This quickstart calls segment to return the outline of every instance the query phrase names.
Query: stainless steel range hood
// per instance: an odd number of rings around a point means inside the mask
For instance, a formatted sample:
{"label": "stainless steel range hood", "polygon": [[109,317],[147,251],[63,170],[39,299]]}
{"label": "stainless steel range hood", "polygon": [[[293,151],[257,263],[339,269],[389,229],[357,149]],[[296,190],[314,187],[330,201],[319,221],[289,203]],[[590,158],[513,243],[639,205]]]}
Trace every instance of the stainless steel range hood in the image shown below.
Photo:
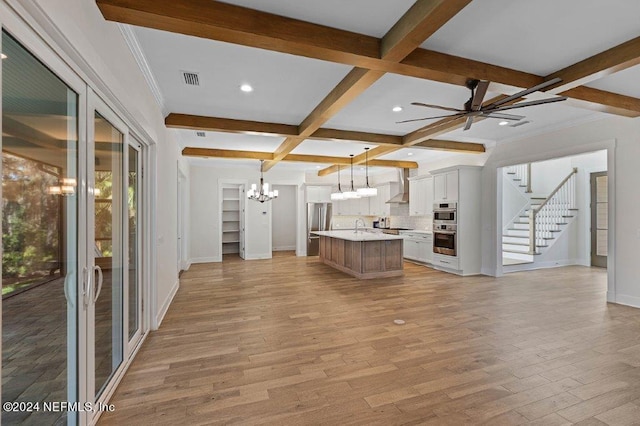
{"label": "stainless steel range hood", "polygon": [[401,204],[405,204],[409,202],[409,180],[408,182],[409,174],[409,169],[406,168],[402,169],[398,169],[400,192],[387,201],[386,203]]}

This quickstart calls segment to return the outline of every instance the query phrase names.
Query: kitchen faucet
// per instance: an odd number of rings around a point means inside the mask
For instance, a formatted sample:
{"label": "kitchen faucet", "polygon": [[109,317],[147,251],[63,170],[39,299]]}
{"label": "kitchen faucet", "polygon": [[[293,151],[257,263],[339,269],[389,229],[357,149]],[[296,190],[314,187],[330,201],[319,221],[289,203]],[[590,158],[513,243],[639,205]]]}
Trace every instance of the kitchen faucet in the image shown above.
{"label": "kitchen faucet", "polygon": [[363,220],[363,219],[359,219],[361,218],[355,220],[355,232],[357,235],[358,231],[358,225],[359,221],[361,223],[363,228],[366,227],[366,226]]}

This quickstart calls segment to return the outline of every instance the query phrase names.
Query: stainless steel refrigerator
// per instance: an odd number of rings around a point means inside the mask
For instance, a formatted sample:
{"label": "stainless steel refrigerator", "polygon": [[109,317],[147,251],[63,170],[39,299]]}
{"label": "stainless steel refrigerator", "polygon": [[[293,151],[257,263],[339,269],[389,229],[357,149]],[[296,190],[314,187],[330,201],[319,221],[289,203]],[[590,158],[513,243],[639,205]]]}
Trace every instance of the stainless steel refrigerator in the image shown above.
{"label": "stainless steel refrigerator", "polygon": [[315,256],[319,255],[319,236],[311,233],[314,231],[323,231],[331,229],[332,205],[331,203],[307,203],[307,256]]}

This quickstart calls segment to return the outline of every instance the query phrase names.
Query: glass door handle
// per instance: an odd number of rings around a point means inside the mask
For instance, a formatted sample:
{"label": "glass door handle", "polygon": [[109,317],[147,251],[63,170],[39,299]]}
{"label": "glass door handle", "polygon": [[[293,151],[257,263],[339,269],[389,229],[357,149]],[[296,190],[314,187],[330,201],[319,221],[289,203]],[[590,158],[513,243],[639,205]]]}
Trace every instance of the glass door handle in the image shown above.
{"label": "glass door handle", "polygon": [[85,267],[83,269],[83,283],[84,281],[83,290],[83,303],[86,308],[89,304],[91,299],[92,287],[92,281],[91,279],[93,274],[88,271],[93,271],[93,268],[89,269]]}
{"label": "glass door handle", "polygon": [[103,273],[101,268],[97,265],[96,264],[93,268],[91,276],[92,275],[97,271],[98,273],[98,283],[94,298],[93,299],[94,304],[96,303],[100,295],[103,283]]}
{"label": "glass door handle", "polygon": [[70,299],[69,296],[69,291],[68,287],[70,280],[71,282],[71,277],[75,274],[72,272],[70,272],[66,274],[64,281],[64,288],[63,286],[65,298],[70,307],[73,308],[75,307],[75,303],[74,300]]}

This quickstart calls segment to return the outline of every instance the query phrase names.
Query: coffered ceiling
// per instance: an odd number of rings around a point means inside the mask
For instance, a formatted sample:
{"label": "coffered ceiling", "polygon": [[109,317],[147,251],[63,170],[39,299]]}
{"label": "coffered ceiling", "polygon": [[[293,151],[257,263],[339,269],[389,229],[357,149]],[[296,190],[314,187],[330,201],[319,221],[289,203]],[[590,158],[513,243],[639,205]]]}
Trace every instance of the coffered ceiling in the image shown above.
{"label": "coffered ceiling", "polygon": [[[640,115],[640,92],[637,83],[640,73],[640,3],[635,0],[535,0],[419,0],[283,1],[279,0],[249,1],[176,0],[168,3],[149,0],[96,0],[105,18],[133,26],[126,32],[140,46],[141,67],[149,76],[168,116],[167,122],[184,148],[209,148],[217,151],[198,151],[198,156],[223,157],[213,161],[256,166],[256,160],[241,160],[244,154],[220,152],[226,150],[271,154],[265,166],[327,174],[337,170],[326,158],[356,156],[356,164],[364,161],[363,148],[370,147],[370,157],[390,162],[381,166],[395,166],[394,161],[432,161],[471,150],[475,153],[515,139],[616,114],[632,118]],[[564,80],[545,94],[533,93],[532,99],[560,94],[570,97],[569,101],[515,110],[528,121],[519,127],[500,126],[495,118],[476,122],[469,131],[461,131],[465,121],[430,120],[399,124],[401,120],[446,115],[447,111],[410,105],[415,101],[461,109],[471,93],[463,84],[468,77],[493,81],[484,100],[514,93],[557,75]],[[197,73],[200,86],[185,85],[182,71]],[[295,155],[320,156],[317,164],[297,161]],[[240,91],[241,84],[250,84],[254,89],[250,94]],[[391,110],[397,105],[403,108],[399,113]],[[442,141],[464,142],[468,144],[448,144]],[[374,166],[372,173],[386,169]],[[204,137],[195,134],[204,130]]]}

